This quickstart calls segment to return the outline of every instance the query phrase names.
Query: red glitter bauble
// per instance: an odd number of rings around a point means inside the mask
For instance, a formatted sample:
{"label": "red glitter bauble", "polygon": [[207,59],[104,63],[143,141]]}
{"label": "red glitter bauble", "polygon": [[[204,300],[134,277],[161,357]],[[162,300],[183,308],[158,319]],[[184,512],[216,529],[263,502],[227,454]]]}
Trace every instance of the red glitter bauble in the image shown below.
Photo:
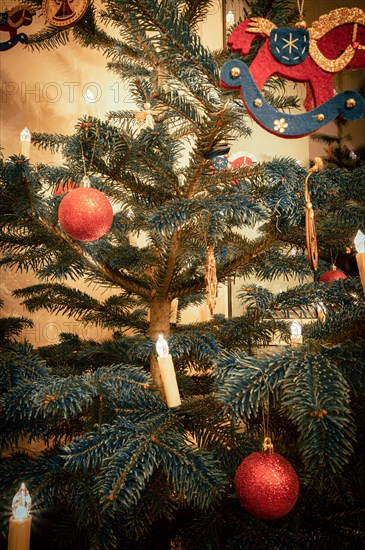
{"label": "red glitter bauble", "polygon": [[107,233],[111,226],[113,219],[113,212],[112,207],[107,197],[101,192],[93,188],[81,187],[68,192],[62,200],[59,206],[58,215],[59,221],[61,226],[66,233],[75,240],[86,241],[92,241],[100,238]]}
{"label": "red glitter bauble", "polygon": [[347,278],[345,274],[341,271],[336,268],[337,267],[333,265],[331,270],[327,271],[320,276],[319,279],[320,282],[330,282],[342,279],[346,279]]}
{"label": "red glitter bauble", "polygon": [[299,492],[299,482],[295,471],[291,464],[281,456],[273,452],[269,453],[256,452],[247,456],[241,463],[236,472],[234,482],[237,497],[244,508],[253,516],[259,519],[268,520],[274,520],[280,518],[288,513],[293,507],[297,500]]}

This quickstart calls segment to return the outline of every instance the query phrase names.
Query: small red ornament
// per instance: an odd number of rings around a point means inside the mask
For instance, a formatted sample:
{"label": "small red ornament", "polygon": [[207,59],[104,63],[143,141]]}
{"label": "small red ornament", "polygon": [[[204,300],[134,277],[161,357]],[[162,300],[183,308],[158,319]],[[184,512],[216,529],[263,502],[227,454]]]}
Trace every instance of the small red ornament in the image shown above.
{"label": "small red ornament", "polygon": [[297,475],[294,469],[290,463],[280,455],[271,451],[269,452],[256,452],[249,455],[242,461],[236,472],[234,482],[236,494],[238,499],[244,508],[253,516],[259,519],[266,520],[274,520],[280,518],[288,513],[293,507],[297,500],[299,492],[299,483]]}
{"label": "small red ornament", "polygon": [[320,282],[331,282],[342,279],[346,279],[347,277],[343,272],[337,269],[335,265],[332,265],[332,266],[331,270],[327,271],[320,276],[319,279]]}
{"label": "small red ornament", "polygon": [[108,199],[102,192],[90,187],[82,187],[72,190],[67,193],[61,201],[58,212],[58,216],[60,224],[64,231],[71,237],[76,240],[85,241],[93,241],[98,239],[107,233],[111,226],[113,219],[113,212],[112,207]]}
{"label": "small red ornament", "polygon": [[228,161],[229,163],[228,168],[238,168],[243,165],[250,165],[256,163],[256,161],[255,156],[248,152],[237,152],[228,157]]}
{"label": "small red ornament", "polygon": [[59,196],[64,194],[73,189],[78,187],[77,183],[69,179],[65,181],[62,179],[59,183],[56,189],[54,190],[53,195],[55,196]]}

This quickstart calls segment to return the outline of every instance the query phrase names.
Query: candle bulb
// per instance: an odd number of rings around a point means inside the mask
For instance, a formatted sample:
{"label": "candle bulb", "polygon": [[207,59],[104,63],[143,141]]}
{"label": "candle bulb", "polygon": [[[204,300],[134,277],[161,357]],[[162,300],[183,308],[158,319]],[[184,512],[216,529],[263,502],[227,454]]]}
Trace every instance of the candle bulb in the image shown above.
{"label": "candle bulb", "polygon": [[291,345],[293,346],[297,346],[301,344],[302,342],[302,329],[300,324],[296,319],[291,325],[290,329],[291,331]]}
{"label": "candle bulb", "polygon": [[30,544],[31,520],[30,510],[31,508],[31,498],[27,489],[24,483],[22,483],[20,488],[14,497],[12,504],[12,508],[13,514],[9,522],[8,550],[29,550]]}
{"label": "candle bulb", "polygon": [[93,117],[91,116],[97,117],[96,100],[96,99],[92,91],[88,88],[85,93],[84,96],[87,108],[87,113],[88,117]]}
{"label": "candle bulb", "polygon": [[365,236],[360,229],[355,236],[354,242],[357,253],[356,255],[356,259],[363,288],[365,293]]}
{"label": "candle bulb", "polygon": [[29,130],[25,127],[20,134],[21,150],[21,154],[27,158],[29,159],[30,157],[30,150],[31,134]]}
{"label": "candle bulb", "polygon": [[168,407],[177,407],[181,405],[181,401],[174,367],[171,356],[169,353],[168,344],[161,334],[159,336],[156,345],[156,349],[158,356],[158,362],[162,381]]}
{"label": "candle bulb", "polygon": [[235,22],[235,18],[234,14],[231,10],[227,12],[226,17],[226,24],[227,28],[231,27],[234,23]]}

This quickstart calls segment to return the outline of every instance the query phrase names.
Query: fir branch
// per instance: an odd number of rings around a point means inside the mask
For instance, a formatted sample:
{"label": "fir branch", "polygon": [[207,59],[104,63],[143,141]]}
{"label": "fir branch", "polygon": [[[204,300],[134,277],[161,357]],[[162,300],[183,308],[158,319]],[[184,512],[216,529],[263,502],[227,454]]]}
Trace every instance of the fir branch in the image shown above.
{"label": "fir branch", "polygon": [[4,344],[1,360],[0,381],[1,391],[5,393],[18,386],[29,381],[41,379],[46,373],[45,367],[42,363],[38,354],[33,349],[29,343],[8,343]]}
{"label": "fir branch", "polygon": [[[66,418],[82,412],[84,406],[90,404],[92,399],[96,394],[96,389],[91,385],[89,381],[79,376],[69,376],[65,378],[54,376],[44,376],[42,379],[38,378],[35,383],[28,382],[22,386],[14,387],[11,393],[6,400],[7,405],[6,410],[6,418],[19,421],[39,417],[48,418],[55,417],[59,419],[63,417]],[[24,403],[24,407],[19,410],[19,402]]]}
{"label": "fir branch", "polygon": [[80,245],[67,236],[66,234],[56,227],[51,225],[44,220],[39,220],[40,225],[47,229],[51,233],[56,236],[62,241],[65,241],[72,251],[77,253],[86,263],[90,265],[91,269],[99,272],[101,276],[116,285],[119,285],[123,288],[147,298],[150,296],[150,291],[145,285],[141,286],[135,281],[128,277],[123,275],[119,272],[111,267],[104,264],[97,260]]}
{"label": "fir branch", "polygon": [[211,0],[185,0],[183,3],[183,12],[184,17],[189,24],[191,28],[196,28],[198,24],[205,20],[210,10],[215,6],[215,2]]}
{"label": "fir branch", "polygon": [[23,330],[34,327],[33,321],[27,318],[23,317],[2,317],[0,320],[0,342],[2,345],[6,342],[21,334]]}
{"label": "fir branch", "polygon": [[18,298],[23,298],[22,302],[30,312],[34,312],[44,308],[51,313],[64,313],[69,317],[73,317],[79,321],[88,324],[100,325],[106,327],[130,327],[141,329],[145,327],[145,323],[144,314],[140,311],[131,312],[135,307],[135,302],[127,296],[111,296],[103,303],[93,298],[88,294],[79,290],[63,285],[56,283],[52,284],[51,283],[34,285],[23,289],[14,290],[14,295]]}
{"label": "fir branch", "polygon": [[270,393],[274,393],[282,380],[290,363],[290,355],[285,356],[274,354],[267,358],[254,358],[246,355],[241,352],[223,352],[218,356],[216,366],[216,373],[218,385],[216,394],[218,400],[222,402],[224,412],[230,414],[233,419],[239,419],[244,421],[257,414],[258,410]]}
{"label": "fir branch", "polygon": [[302,458],[307,468],[308,479],[324,475],[324,471],[339,474],[347,463],[353,451],[352,441],[356,438],[352,415],[349,407],[350,403],[349,388],[341,373],[331,363],[325,355],[313,355],[308,353],[305,358],[299,357],[293,359],[287,371],[283,388],[283,402],[287,409],[288,415],[297,427],[300,434],[299,442],[302,450]]}

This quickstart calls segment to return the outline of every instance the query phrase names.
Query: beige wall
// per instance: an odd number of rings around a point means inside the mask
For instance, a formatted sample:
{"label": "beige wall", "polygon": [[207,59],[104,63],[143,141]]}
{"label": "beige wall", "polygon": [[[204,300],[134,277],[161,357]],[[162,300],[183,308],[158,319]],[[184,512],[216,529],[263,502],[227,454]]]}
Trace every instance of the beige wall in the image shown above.
{"label": "beige wall", "polygon": [[[71,43],[56,50],[33,53],[19,44],[9,51],[0,53],[2,81],[1,114],[1,143],[5,157],[20,152],[19,133],[26,125],[30,131],[58,133],[72,133],[78,118],[83,114],[90,114],[103,118],[108,111],[120,108],[134,108],[125,85],[120,83],[114,74],[105,71],[106,59],[96,51],[83,49]],[[241,143],[235,143],[230,152],[245,151],[253,154],[258,161],[269,160],[276,155],[281,156],[285,155],[295,157],[307,167],[310,158],[321,153],[317,146],[313,147],[308,138],[286,140],[267,133],[252,120],[253,135]],[[81,329],[74,321],[62,316],[49,316],[41,312],[32,316],[36,328],[24,332],[24,336],[37,345],[56,343],[60,332],[78,332],[84,337],[100,338],[107,333],[95,328]],[[2,270],[1,275],[1,296],[6,302],[5,315],[29,315],[12,296],[12,290],[34,283],[32,275]],[[221,8],[219,1],[202,24],[200,30],[203,43],[213,49],[221,48],[223,40]],[[307,0],[307,22],[311,22],[320,15],[345,4],[332,0],[316,2]],[[208,319],[209,314],[205,306],[192,310],[183,316],[183,321]],[[59,158],[32,148],[31,153],[32,162],[59,162]],[[227,313],[227,289],[222,285],[219,292],[216,313]],[[22,28],[25,33],[32,34],[43,27],[42,17],[36,17],[32,26]],[[83,95],[89,87],[97,100],[91,106],[86,104]],[[361,121],[355,124],[357,139],[361,139],[365,124]],[[286,288],[287,281],[277,281],[270,286],[275,291]],[[21,2],[9,0],[1,5],[0,12]],[[238,314],[241,308],[234,302],[233,314]],[[8,37],[0,32],[0,40],[4,41]],[[236,290],[242,284],[236,281]],[[360,6],[359,2],[353,2],[353,6]],[[348,81],[342,80],[349,89]],[[97,289],[92,291],[97,296]]]}
{"label": "beige wall", "polygon": [[[71,133],[79,117],[83,114],[88,114],[103,117],[108,110],[118,109],[120,105],[129,103],[126,87],[118,81],[114,74],[106,72],[106,60],[98,51],[90,50],[70,43],[53,51],[32,52],[24,46],[18,44],[10,50],[0,54],[2,81],[2,102],[1,139],[6,155],[19,152],[19,134],[25,125],[30,131]],[[39,15],[31,26],[21,28],[30,35],[43,28],[44,22]],[[32,148],[31,155],[32,162],[44,161],[45,153]],[[95,97],[95,103],[90,105],[85,102],[84,95],[89,87]],[[8,0],[6,4],[8,7],[20,3]],[[58,161],[50,156],[49,160]]]}

